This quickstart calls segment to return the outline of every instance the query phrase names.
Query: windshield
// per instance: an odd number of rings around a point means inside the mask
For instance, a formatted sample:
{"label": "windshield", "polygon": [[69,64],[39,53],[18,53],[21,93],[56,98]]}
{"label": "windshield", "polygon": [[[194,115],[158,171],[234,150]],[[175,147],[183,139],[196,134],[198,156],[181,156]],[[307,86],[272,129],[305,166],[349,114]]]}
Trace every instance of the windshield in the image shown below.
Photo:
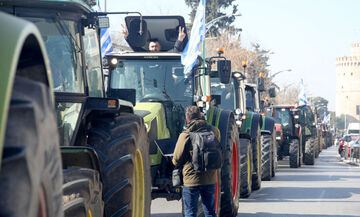
{"label": "windshield", "polygon": [[220,105],[218,105],[220,108],[228,110],[235,110],[236,104],[235,105],[236,99],[234,87],[233,82],[232,80],[231,83],[227,84],[220,83],[220,78],[211,78],[211,95],[217,95],[221,96],[221,101]]}
{"label": "windshield", "polygon": [[166,101],[171,100],[184,106],[189,106],[192,102],[192,92],[191,81],[184,80],[183,67],[179,60],[120,60],[115,68],[111,70],[111,82],[110,87],[113,89],[136,89],[136,102],[147,101],[150,99],[162,101]]}
{"label": "windshield", "polygon": [[282,108],[276,108],[275,111],[275,122],[283,125],[283,127],[288,127],[290,123],[290,114],[288,109]]}
{"label": "windshield", "polygon": [[246,96],[246,109],[250,111],[254,111],[255,109],[254,93],[253,92],[251,89],[246,88],[245,92]]}
{"label": "windshield", "polygon": [[75,21],[69,20],[62,20],[51,18],[37,18],[27,17],[26,19],[34,23],[39,29],[44,40],[50,63],[54,85],[54,92],[60,92],[83,93],[84,91],[83,80],[81,71],[82,67],[80,48],[80,33]]}

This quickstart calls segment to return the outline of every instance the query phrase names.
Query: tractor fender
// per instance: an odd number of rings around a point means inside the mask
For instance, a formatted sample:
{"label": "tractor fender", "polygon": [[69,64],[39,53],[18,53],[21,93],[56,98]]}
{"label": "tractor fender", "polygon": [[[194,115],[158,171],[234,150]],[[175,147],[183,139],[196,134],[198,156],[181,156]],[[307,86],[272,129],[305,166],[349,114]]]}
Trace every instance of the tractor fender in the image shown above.
{"label": "tractor fender", "polygon": [[258,135],[258,128],[261,128],[260,124],[261,122],[261,115],[258,113],[254,113],[253,116],[251,128],[250,133],[252,140],[256,140],[256,138]]}
{"label": "tractor fender", "polygon": [[275,121],[274,120],[272,117],[269,117],[262,115],[262,121],[261,134],[269,134],[271,135],[273,133]]}
{"label": "tractor fender", "polygon": [[243,138],[248,138],[252,140],[256,140],[258,127],[260,127],[260,113],[248,112],[246,113],[247,119],[243,120],[243,123],[240,129],[240,137]]}
{"label": "tractor fender", "polygon": [[207,118],[207,122],[211,125],[216,127],[219,129],[221,137],[220,142],[222,144],[224,144],[226,141],[227,130],[230,117],[234,117],[234,113],[231,111],[227,110],[223,110],[219,108],[215,107],[211,107],[209,110]]}
{"label": "tractor fender", "polygon": [[[36,60],[43,63],[44,70],[38,70],[38,73],[31,74],[26,76],[31,79],[42,82],[48,86],[51,91],[52,89],[52,82],[49,61],[47,56],[46,49],[39,31],[35,25],[27,21],[2,12],[0,12],[0,28],[4,30],[1,34],[0,39],[0,57],[3,64],[0,64],[0,102],[3,106],[0,106],[0,155],[2,155],[2,150],[4,139],[5,129],[7,118],[7,114],[9,107],[12,88],[20,58],[21,58],[21,54],[32,52],[31,53],[34,58],[38,57]],[[52,94],[50,94],[52,103],[54,103],[54,99]]]}
{"label": "tractor fender", "polygon": [[65,169],[71,167],[87,168],[96,170],[100,172],[99,159],[98,155],[94,149],[90,147],[76,146],[62,146],[61,148],[61,152],[63,168]]}

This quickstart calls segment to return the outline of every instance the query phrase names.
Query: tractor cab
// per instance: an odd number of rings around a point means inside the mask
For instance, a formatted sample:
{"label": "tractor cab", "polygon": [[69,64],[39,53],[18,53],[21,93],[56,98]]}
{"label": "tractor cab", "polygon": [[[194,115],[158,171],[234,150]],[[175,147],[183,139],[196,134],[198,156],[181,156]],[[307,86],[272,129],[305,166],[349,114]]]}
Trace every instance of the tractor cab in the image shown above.
{"label": "tractor cab", "polygon": [[[171,174],[174,167],[171,161],[172,154],[178,137],[185,125],[185,108],[193,104],[193,80],[184,76],[180,53],[170,52],[176,43],[178,36],[179,27],[185,28],[184,32],[186,33],[184,17],[178,16],[127,16],[125,21],[129,34],[126,40],[133,51],[107,54],[106,59],[106,68],[108,72],[108,84],[107,91],[109,96],[132,102],[134,106],[134,113],[143,118],[146,125],[150,144],[150,152],[152,184],[152,198],[164,197],[169,200],[180,199],[181,195],[180,187],[176,187],[172,185]],[[149,43],[154,40],[158,41],[162,49],[158,52],[149,52]],[[144,32],[139,32],[140,23]],[[183,43],[184,47],[187,41],[186,36]]]}

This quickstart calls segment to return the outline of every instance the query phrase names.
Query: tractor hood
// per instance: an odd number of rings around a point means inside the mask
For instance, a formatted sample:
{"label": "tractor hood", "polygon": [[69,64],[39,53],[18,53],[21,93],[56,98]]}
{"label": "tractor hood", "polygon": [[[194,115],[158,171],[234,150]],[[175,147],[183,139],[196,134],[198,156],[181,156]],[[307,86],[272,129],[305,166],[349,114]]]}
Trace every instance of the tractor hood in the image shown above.
{"label": "tractor hood", "polygon": [[143,116],[145,122],[147,126],[147,130],[148,132],[153,131],[157,132],[154,139],[162,139],[169,138],[170,136],[169,130],[166,125],[165,112],[164,108],[162,104],[158,102],[138,102],[134,108],[136,114],[140,116]]}
{"label": "tractor hood", "polygon": [[185,28],[184,33],[185,31],[186,36],[184,40],[184,44],[188,43],[187,42],[187,33],[184,18],[181,16],[142,16],[143,22],[143,26],[146,26],[147,31],[144,32],[146,40],[139,43],[139,40],[137,40],[139,30],[140,16],[126,16],[125,21],[129,33],[127,41],[131,48],[135,51],[148,51],[149,40],[157,39],[161,45],[162,51],[167,51],[173,48],[176,41],[178,37],[179,27],[180,26]]}

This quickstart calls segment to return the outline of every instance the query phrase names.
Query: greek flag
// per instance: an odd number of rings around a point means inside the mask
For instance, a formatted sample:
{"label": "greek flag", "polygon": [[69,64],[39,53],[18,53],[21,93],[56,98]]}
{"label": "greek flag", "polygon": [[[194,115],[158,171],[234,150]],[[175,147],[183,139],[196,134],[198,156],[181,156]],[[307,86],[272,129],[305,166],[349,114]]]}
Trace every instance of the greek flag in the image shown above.
{"label": "greek flag", "polygon": [[197,59],[199,47],[202,40],[203,41],[205,37],[205,0],[201,0],[198,6],[194,21],[191,32],[190,38],[181,56],[181,62],[184,66],[184,73],[185,77],[187,77],[191,71],[195,64]]}
{"label": "greek flag", "polygon": [[328,115],[324,117],[323,123],[326,125],[328,125],[330,122],[330,117],[331,119],[330,112]]}
{"label": "greek flag", "polygon": [[[100,33],[101,41],[101,53],[102,59],[108,53],[112,52],[113,50],[110,36],[109,29],[107,28],[103,28]],[[94,10],[101,12],[100,0],[98,0],[97,3],[97,9]]]}
{"label": "greek flag", "polygon": [[305,91],[303,83],[303,79],[301,79],[298,98],[299,104],[299,106],[306,105],[307,103],[307,98],[305,92]]}

